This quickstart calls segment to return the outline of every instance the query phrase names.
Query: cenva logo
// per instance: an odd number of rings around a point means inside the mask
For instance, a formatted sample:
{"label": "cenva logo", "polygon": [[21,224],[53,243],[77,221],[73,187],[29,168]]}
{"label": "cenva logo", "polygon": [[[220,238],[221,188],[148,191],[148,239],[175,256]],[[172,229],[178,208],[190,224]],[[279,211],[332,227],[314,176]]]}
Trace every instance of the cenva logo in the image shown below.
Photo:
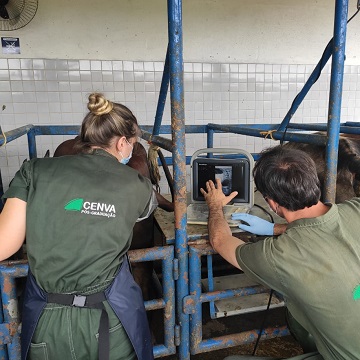
{"label": "cenva logo", "polygon": [[104,216],[109,218],[112,217],[116,217],[115,205],[111,204],[101,203],[97,202],[85,201],[81,198],[77,198],[69,201],[64,207],[65,211],[73,211],[80,212],[83,214],[98,216]]}

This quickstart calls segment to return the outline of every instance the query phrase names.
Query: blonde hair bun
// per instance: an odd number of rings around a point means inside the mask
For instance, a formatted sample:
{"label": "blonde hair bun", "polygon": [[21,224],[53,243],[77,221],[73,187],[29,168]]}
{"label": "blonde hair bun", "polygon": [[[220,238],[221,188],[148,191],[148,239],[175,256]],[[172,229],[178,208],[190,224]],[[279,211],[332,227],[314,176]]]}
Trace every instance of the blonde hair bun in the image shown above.
{"label": "blonde hair bun", "polygon": [[104,114],[107,114],[111,112],[113,108],[113,103],[105,98],[103,94],[97,93],[93,93],[89,95],[89,101],[87,106],[90,112],[94,114],[100,116]]}

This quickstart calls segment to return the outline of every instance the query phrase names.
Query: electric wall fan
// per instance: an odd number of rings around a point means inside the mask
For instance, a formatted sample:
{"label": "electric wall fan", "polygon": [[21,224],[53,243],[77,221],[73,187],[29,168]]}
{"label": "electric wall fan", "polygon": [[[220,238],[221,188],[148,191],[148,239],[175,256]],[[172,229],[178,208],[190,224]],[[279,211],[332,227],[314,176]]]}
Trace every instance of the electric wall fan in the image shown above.
{"label": "electric wall fan", "polygon": [[0,0],[0,31],[10,31],[22,28],[26,25],[32,20],[36,13],[38,6],[38,0]]}

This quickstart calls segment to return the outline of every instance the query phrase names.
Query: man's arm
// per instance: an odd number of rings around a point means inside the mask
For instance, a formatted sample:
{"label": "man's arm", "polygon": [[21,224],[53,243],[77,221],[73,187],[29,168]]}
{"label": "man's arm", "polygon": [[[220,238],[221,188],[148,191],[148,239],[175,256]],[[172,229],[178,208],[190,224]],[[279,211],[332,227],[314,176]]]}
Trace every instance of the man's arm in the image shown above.
{"label": "man's arm", "polygon": [[224,217],[223,210],[223,206],[232,200],[237,194],[237,192],[232,192],[229,196],[225,196],[222,191],[221,181],[216,178],[216,188],[212,181],[208,181],[206,184],[206,191],[201,188],[201,193],[203,194],[209,208],[208,229],[210,242],[215,251],[216,251],[226,260],[234,266],[241,269],[236,259],[236,250],[238,246],[244,244],[242,240],[234,237],[227,222]]}
{"label": "man's arm", "polygon": [[0,261],[7,259],[17,251],[19,250],[25,239],[26,227],[26,202],[17,198],[8,198],[2,211],[0,215]]}

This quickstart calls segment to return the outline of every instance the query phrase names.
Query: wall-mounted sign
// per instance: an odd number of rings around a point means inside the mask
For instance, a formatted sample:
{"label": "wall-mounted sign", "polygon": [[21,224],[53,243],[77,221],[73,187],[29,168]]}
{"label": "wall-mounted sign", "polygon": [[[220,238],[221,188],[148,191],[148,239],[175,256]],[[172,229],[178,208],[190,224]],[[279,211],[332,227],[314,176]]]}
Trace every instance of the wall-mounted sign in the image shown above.
{"label": "wall-mounted sign", "polygon": [[20,43],[19,38],[1,37],[2,49],[2,53],[5,54],[20,54]]}

